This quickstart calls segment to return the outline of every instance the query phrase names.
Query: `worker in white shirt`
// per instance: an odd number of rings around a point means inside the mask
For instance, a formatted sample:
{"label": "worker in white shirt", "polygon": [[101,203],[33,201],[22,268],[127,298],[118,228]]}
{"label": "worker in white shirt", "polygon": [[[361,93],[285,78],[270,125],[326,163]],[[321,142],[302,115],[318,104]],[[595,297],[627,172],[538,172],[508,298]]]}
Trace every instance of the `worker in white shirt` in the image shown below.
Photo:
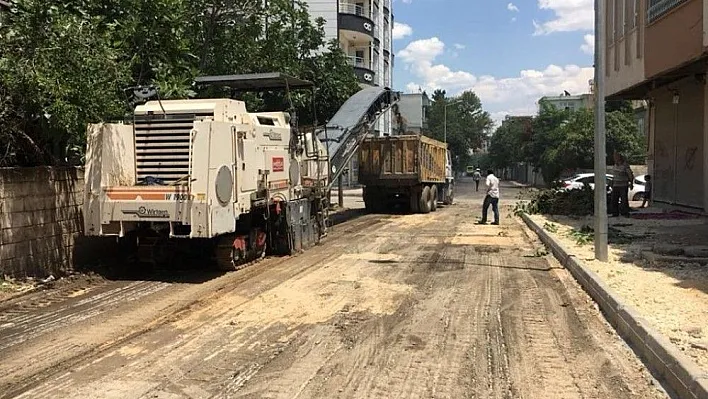
{"label": "worker in white shirt", "polygon": [[487,191],[483,204],[482,218],[478,224],[486,224],[489,205],[491,205],[494,216],[494,220],[493,225],[499,225],[499,211],[498,207],[499,199],[499,179],[494,174],[492,170],[487,171],[486,181]]}

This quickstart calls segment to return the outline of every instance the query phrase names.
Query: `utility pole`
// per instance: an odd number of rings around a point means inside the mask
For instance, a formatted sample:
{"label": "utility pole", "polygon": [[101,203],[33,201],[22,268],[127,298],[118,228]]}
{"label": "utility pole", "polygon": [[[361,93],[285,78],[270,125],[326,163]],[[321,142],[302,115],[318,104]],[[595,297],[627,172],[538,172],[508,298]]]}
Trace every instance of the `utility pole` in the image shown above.
{"label": "utility pole", "polygon": [[594,163],[595,182],[594,227],[594,240],[595,258],[602,262],[608,262],[608,224],[606,186],[606,176],[607,172],[606,151],[605,106],[605,65],[606,49],[605,0],[595,0],[595,43],[594,70],[595,82],[594,87],[595,93],[595,129],[594,148],[595,152]]}
{"label": "utility pole", "polygon": [[446,136],[447,138],[447,109],[448,103],[444,104],[444,142],[447,143]]}

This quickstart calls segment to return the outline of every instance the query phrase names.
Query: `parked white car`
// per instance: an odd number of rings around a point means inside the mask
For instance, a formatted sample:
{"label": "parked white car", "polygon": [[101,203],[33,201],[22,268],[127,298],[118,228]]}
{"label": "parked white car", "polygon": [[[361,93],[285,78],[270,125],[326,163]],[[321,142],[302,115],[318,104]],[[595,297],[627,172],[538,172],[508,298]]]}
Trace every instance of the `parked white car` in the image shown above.
{"label": "parked white car", "polygon": [[645,179],[646,175],[640,175],[636,176],[633,182],[633,187],[630,191],[628,197],[632,201],[642,201],[644,197],[644,194],[646,190],[646,181]]}
{"label": "parked white car", "polygon": [[[561,189],[564,190],[580,189],[587,184],[592,189],[594,189],[594,173],[581,173],[561,181]],[[646,190],[646,184],[645,175],[640,175],[635,177],[633,184],[633,188],[629,191],[628,198],[632,201],[642,201]],[[606,174],[606,184],[610,184],[613,176],[610,174]]]}
{"label": "parked white car", "polygon": [[[582,189],[584,185],[588,185],[592,189],[594,189],[594,173],[582,173],[573,176],[567,179],[563,179],[561,182],[561,189],[565,190]],[[613,175],[607,174],[606,177],[606,185],[610,183]]]}

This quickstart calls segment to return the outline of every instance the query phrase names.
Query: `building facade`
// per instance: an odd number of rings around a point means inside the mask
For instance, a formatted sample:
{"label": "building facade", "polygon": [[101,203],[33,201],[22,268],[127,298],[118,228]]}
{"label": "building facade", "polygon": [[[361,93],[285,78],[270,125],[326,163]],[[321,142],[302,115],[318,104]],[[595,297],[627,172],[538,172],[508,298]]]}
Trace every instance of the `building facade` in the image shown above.
{"label": "building facade", "polygon": [[[325,28],[326,40],[336,39],[349,58],[350,63],[362,87],[373,86],[392,87],[392,74],[394,59],[394,55],[392,47],[392,33],[394,18],[392,11],[392,0],[305,0],[312,19],[321,17],[326,21]],[[381,117],[377,127],[377,134],[391,134],[393,121],[390,111]]]}
{"label": "building facade", "polygon": [[571,95],[571,94],[567,92],[558,96],[545,96],[539,99],[539,105],[543,100],[558,110],[565,110],[576,111],[584,108],[589,109],[593,107],[592,94]]}
{"label": "building facade", "polygon": [[708,86],[706,82],[708,37],[705,33],[708,26],[708,0],[608,0],[605,17],[607,26],[606,71],[606,99],[645,100],[647,105],[645,130],[647,134],[647,167],[654,181],[654,199],[659,202],[708,211],[708,152]]}
{"label": "building facade", "polygon": [[401,94],[398,104],[398,109],[400,116],[400,120],[393,120],[393,130],[400,133],[404,133],[421,134],[427,127],[427,121],[429,109],[431,105],[431,101],[426,93],[411,93]]}

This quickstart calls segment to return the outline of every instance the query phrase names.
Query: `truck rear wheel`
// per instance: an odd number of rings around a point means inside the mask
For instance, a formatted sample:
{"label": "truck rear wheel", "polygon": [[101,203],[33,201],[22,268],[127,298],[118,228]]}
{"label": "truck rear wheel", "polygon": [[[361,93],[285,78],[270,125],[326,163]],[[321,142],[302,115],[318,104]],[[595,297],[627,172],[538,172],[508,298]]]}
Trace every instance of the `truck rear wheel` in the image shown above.
{"label": "truck rear wheel", "polygon": [[452,205],[454,201],[454,195],[453,186],[449,185],[446,185],[444,189],[444,193],[443,198],[444,196],[443,203],[445,205]]}
{"label": "truck rear wheel", "polygon": [[419,201],[419,212],[426,214],[431,212],[431,190],[429,186],[425,186],[420,194]]}
{"label": "truck rear wheel", "polygon": [[437,210],[438,196],[438,191],[437,186],[433,185],[432,187],[431,185],[430,202],[430,208],[433,213]]}

